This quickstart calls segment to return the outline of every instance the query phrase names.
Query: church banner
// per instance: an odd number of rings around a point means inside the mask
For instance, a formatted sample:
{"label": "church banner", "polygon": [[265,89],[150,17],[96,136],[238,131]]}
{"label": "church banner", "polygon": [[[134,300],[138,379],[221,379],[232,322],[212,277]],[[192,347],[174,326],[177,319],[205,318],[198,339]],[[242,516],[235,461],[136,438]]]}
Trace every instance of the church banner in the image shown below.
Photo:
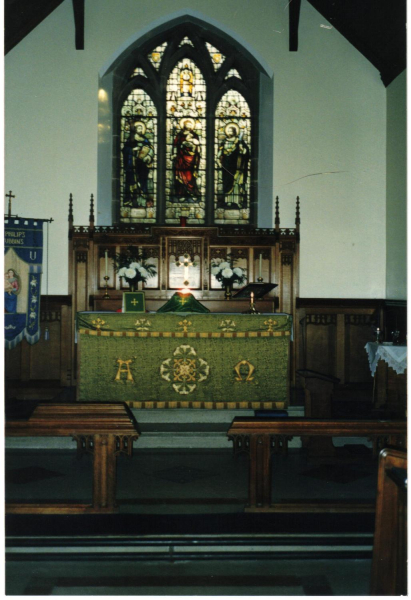
{"label": "church banner", "polygon": [[5,245],[4,274],[5,344],[5,348],[14,348],[24,337],[31,344],[37,343],[40,336],[40,306],[41,280],[43,253],[43,220],[29,219],[11,217],[5,220]]}

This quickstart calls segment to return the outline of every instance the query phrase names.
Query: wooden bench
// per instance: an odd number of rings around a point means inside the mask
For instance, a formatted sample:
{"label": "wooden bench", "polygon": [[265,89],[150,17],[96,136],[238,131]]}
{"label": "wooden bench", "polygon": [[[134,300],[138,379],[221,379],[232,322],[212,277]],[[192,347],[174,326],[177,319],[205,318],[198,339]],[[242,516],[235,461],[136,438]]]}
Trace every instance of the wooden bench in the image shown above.
{"label": "wooden bench", "polygon": [[50,404],[38,404],[29,418],[23,419],[6,420],[5,435],[11,437],[68,436],[77,441],[77,451],[78,457],[87,452],[93,454],[93,481],[92,504],[59,503],[55,504],[37,503],[11,503],[6,505],[6,513],[79,513],[112,512],[116,509],[115,497],[116,491],[116,457],[121,454],[132,456],[133,442],[139,438],[138,425],[132,413],[125,403]]}
{"label": "wooden bench", "polygon": [[407,455],[405,451],[389,449],[383,449],[380,455],[379,462],[376,515],[370,595],[377,596],[407,596]]}
{"label": "wooden bench", "polygon": [[286,418],[277,419],[238,417],[233,420],[227,434],[238,450],[242,449],[249,454],[250,463],[248,504],[246,508],[247,512],[345,512],[360,511],[371,512],[375,510],[374,504],[356,503],[333,503],[313,501],[309,502],[271,503],[271,457],[277,438],[281,439],[294,436],[359,437],[365,437],[373,439],[374,445],[404,447],[406,442],[406,420],[390,421],[365,421],[316,419]]}

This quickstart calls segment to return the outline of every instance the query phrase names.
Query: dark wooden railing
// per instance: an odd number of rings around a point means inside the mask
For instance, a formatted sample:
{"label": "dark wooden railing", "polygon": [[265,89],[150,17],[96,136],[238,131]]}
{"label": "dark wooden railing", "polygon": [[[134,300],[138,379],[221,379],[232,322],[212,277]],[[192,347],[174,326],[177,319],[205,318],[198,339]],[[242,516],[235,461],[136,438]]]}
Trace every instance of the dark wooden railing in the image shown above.
{"label": "dark wooden railing", "polygon": [[253,512],[330,512],[374,511],[374,504],[360,504],[304,502],[295,502],[284,504],[271,504],[271,456],[275,448],[285,440],[294,436],[349,437],[362,437],[371,438],[376,446],[391,446],[404,448],[406,441],[406,421],[337,420],[288,418],[273,419],[264,417],[258,418],[239,417],[234,419],[227,434],[229,438],[233,440],[236,452],[243,451],[248,453],[250,462],[248,504],[246,511]]}

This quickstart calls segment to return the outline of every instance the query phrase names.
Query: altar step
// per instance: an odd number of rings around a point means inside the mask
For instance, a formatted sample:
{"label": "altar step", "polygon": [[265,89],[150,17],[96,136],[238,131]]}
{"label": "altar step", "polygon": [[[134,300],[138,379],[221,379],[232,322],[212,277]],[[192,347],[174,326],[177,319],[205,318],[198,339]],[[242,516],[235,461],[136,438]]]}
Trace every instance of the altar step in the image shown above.
{"label": "altar step", "polygon": [[49,538],[45,536],[34,539],[18,540],[12,537],[6,539],[6,560],[66,560],[71,559],[94,560],[101,558],[113,560],[164,560],[171,561],[193,559],[217,559],[222,560],[245,559],[334,559],[343,558],[358,559],[371,558],[373,546],[373,533],[361,534],[289,534],[285,535],[277,534],[271,535],[257,534],[221,535],[169,535],[122,537],[111,536],[95,538],[91,537]]}
{"label": "altar step", "polygon": [[373,543],[374,515],[300,515],[282,514],[281,518],[270,515],[246,515],[242,514],[222,515],[144,515],[144,520],[133,514],[120,516],[71,518],[54,516],[51,523],[43,518],[35,520],[29,516],[15,515],[6,517],[6,559],[11,560],[61,560],[74,559],[91,560],[100,558],[146,560],[152,559],[172,561],[190,559],[254,559],[371,558]]}

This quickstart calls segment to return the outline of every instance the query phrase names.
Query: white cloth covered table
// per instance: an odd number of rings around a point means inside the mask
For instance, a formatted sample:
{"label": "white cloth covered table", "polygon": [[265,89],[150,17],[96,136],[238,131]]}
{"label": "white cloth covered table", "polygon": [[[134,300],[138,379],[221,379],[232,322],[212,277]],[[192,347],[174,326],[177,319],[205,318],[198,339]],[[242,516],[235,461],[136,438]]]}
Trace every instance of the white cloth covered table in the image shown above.
{"label": "white cloth covered table", "polygon": [[380,359],[384,360],[390,367],[394,369],[397,374],[403,374],[407,367],[407,346],[398,346],[382,344],[375,342],[368,342],[365,347],[368,357],[371,373],[374,377],[378,362]]}

